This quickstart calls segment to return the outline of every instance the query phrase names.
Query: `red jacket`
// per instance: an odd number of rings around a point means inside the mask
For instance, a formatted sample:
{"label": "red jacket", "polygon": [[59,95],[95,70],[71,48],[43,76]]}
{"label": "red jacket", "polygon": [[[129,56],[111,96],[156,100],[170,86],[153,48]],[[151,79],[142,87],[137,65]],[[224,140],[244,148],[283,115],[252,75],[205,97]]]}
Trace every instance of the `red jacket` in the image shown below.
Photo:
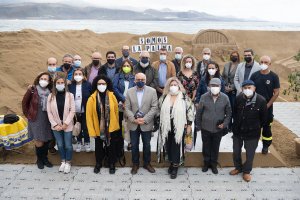
{"label": "red jacket", "polygon": [[30,120],[34,121],[36,120],[38,108],[39,98],[38,92],[35,86],[32,86],[32,87],[28,89],[23,98],[22,103],[22,109],[23,113],[29,121]]}

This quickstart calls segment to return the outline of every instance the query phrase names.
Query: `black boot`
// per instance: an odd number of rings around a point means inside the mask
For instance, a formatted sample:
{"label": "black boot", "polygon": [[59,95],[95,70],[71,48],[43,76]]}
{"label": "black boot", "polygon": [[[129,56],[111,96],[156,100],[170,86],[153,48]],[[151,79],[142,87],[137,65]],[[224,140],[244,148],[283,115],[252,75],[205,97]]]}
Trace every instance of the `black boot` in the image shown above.
{"label": "black boot", "polygon": [[177,178],[178,166],[177,164],[173,164],[171,173],[170,178],[172,179],[176,179]]}
{"label": "black boot", "polygon": [[38,168],[40,169],[44,169],[43,156],[43,147],[35,147],[36,151],[37,158],[37,162],[36,163]]}
{"label": "black boot", "polygon": [[173,164],[171,163],[168,169],[168,174],[172,174],[171,173],[173,169]]}
{"label": "black boot", "polygon": [[99,173],[102,166],[102,164],[98,163],[97,162],[94,168],[94,173],[98,174]]}
{"label": "black boot", "polygon": [[46,167],[51,168],[53,167],[53,164],[49,161],[47,155],[48,157],[48,150],[49,142],[47,142],[42,146],[43,150],[43,163]]}

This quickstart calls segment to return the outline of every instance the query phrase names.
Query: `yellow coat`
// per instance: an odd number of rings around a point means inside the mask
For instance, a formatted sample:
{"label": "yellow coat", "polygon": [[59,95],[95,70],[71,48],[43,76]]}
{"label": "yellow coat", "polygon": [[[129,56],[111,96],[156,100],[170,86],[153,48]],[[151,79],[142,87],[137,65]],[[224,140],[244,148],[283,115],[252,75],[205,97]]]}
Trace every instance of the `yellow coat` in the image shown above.
{"label": "yellow coat", "polygon": [[[90,137],[93,137],[100,136],[100,125],[98,117],[97,108],[96,109],[97,95],[98,91],[95,91],[89,98],[87,102],[86,111],[86,120],[88,132]],[[119,121],[118,104],[117,100],[113,93],[108,91],[106,94],[108,95],[109,100],[110,112],[110,116],[109,133],[116,131],[120,129],[119,125]]]}

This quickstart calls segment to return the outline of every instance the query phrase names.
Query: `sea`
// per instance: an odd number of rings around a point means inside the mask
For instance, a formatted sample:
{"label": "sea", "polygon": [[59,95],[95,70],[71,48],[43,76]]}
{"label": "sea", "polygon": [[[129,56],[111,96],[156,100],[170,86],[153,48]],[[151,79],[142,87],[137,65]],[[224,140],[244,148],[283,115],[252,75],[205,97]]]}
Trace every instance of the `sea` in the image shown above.
{"label": "sea", "polygon": [[2,20],[0,22],[0,32],[15,31],[19,31],[25,29],[33,29],[41,31],[49,31],[78,30],[83,30],[87,29],[97,33],[118,32],[126,32],[134,34],[146,34],[153,31],[168,32],[178,32],[190,34],[194,34],[202,30],[209,29],[222,29],[245,30],[257,30],[280,31],[300,31],[300,23],[265,22],[232,22],[210,21],[142,21],[120,20]]}

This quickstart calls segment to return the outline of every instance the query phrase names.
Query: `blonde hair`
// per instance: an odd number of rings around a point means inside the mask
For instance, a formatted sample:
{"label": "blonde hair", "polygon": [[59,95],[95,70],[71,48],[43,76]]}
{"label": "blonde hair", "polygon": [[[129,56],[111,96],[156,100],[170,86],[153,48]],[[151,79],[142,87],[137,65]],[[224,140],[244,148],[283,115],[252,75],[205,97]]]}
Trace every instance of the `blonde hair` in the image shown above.
{"label": "blonde hair", "polygon": [[179,87],[179,90],[183,93],[185,93],[186,92],[183,86],[180,81],[177,77],[172,77],[168,79],[166,83],[163,91],[163,95],[167,95],[169,92],[171,82],[175,81],[175,83],[176,81]]}
{"label": "blonde hair", "polygon": [[191,69],[194,71],[196,71],[196,61],[195,57],[190,54],[186,54],[188,55],[184,55],[181,61],[180,68],[181,71],[186,68],[185,66],[186,60],[187,58],[191,58],[192,60],[192,65]]}

